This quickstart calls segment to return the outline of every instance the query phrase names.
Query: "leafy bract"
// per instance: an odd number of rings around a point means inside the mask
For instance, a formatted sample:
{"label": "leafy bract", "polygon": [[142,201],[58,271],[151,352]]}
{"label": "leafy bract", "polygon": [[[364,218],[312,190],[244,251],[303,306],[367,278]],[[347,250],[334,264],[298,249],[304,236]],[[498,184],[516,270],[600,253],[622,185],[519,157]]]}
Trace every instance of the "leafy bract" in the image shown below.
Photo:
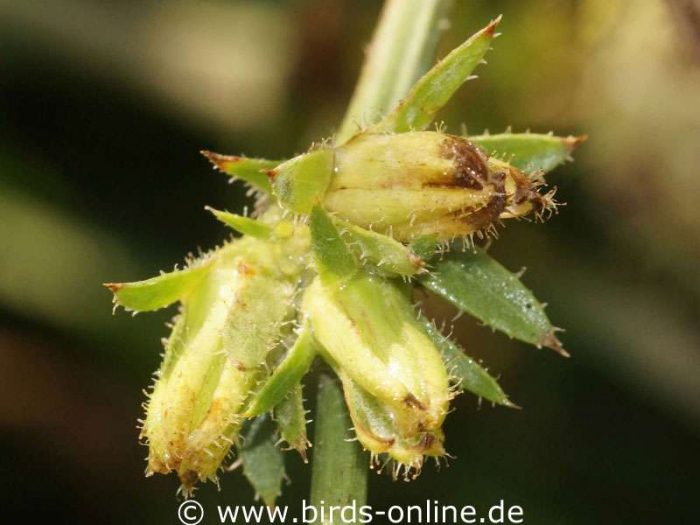
{"label": "leafy bract", "polygon": [[235,178],[240,179],[250,184],[255,188],[265,193],[271,193],[271,185],[268,178],[267,172],[282,162],[280,161],[220,154],[205,150],[200,152],[220,171]]}
{"label": "leafy bract", "polygon": [[500,16],[452,51],[417,81],[406,97],[398,106],[369,130],[376,133],[404,132],[425,129],[434,119],[437,113],[471,75],[474,70],[482,61],[495,35],[495,30],[500,20]]}
{"label": "leafy bract", "polygon": [[285,472],[283,454],[275,444],[277,440],[275,429],[269,416],[265,415],[253,420],[245,433],[245,438],[239,452],[244,474],[258,495],[268,507],[274,506],[276,499],[281,493],[282,482],[285,477]]}
{"label": "leafy bract", "polygon": [[257,220],[240,215],[218,210],[208,206],[204,209],[208,209],[220,222],[244,235],[249,235],[256,238],[265,239],[269,238],[273,231],[272,227]]}
{"label": "leafy bract", "polygon": [[184,269],[162,274],[152,278],[141,281],[125,283],[105,283],[104,286],[110,289],[114,294],[114,302],[127,309],[139,312],[156,310],[168,306],[176,301],[180,300],[196,287],[209,270],[209,265],[205,262]]}
{"label": "leafy bract", "polygon": [[529,133],[513,133],[489,134],[468,137],[469,140],[483,149],[490,155],[508,162],[512,165],[526,172],[548,172],[567,161],[571,159],[570,153],[578,144],[585,140],[585,136],[577,137],[559,137],[552,134],[541,134]]}
{"label": "leafy bract", "polygon": [[295,342],[279,365],[275,369],[273,373],[265,382],[254,398],[247,410],[246,416],[251,417],[264,413],[272,409],[285,398],[298,383],[308,370],[316,353],[316,346],[309,326],[304,326]]}
{"label": "leafy bract", "polygon": [[458,389],[468,391],[480,397],[497,404],[513,407],[507,396],[498,383],[477,361],[465,354],[459,346],[441,333],[429,320],[424,319],[424,328],[441,352],[444,362],[452,377],[458,381]]}
{"label": "leafy bract", "polygon": [[501,331],[512,337],[539,347],[548,347],[562,354],[567,355],[554,333],[555,329],[549,320],[542,305],[516,275],[512,273],[482,250],[475,251],[453,252],[435,264],[432,272],[420,280],[423,286],[449,301],[461,310],[475,317],[494,329]]}
{"label": "leafy bract", "polygon": [[341,280],[349,278],[358,271],[358,262],[342,238],[331,217],[321,207],[315,206],[310,214],[309,225],[312,247],[318,272],[323,281]]}

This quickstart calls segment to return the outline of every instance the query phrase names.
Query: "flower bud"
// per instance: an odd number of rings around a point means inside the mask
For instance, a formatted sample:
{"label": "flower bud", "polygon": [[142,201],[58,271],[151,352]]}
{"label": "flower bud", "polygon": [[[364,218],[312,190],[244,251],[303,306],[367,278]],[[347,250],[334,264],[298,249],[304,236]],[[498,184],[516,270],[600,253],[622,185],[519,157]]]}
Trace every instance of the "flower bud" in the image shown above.
{"label": "flower bud", "polygon": [[[441,426],[447,412],[450,395],[448,375],[438,350],[417,321],[414,309],[409,301],[396,287],[386,280],[361,273],[337,286],[316,279],[307,289],[303,301],[303,308],[311,323],[315,337],[329,361],[346,383],[350,380],[376,404],[386,420],[386,429],[381,431],[362,423],[357,409],[354,418],[358,423],[357,434],[364,446],[373,453],[387,453],[402,464],[417,468],[421,463],[423,454],[442,455],[442,437]],[[346,388],[351,410],[353,404]]]}
{"label": "flower bud", "polygon": [[363,227],[390,234],[400,241],[408,241],[430,234],[442,240],[471,235],[478,232],[489,233],[499,219],[523,216],[531,212],[537,213],[552,206],[551,197],[538,194],[537,189],[543,182],[539,175],[528,175],[504,162],[489,157],[479,148],[464,138],[437,132],[426,131],[395,134],[361,134],[335,150],[335,170],[323,200],[324,207],[337,216]]}
{"label": "flower bud", "polygon": [[293,297],[296,288],[295,279],[282,273],[274,260],[278,255],[272,242],[246,238],[230,243],[213,254],[208,272],[197,286],[182,300],[182,309],[167,343],[165,356],[148,405],[142,435],[149,445],[148,473],[177,471],[185,490],[189,492],[198,480],[216,479],[216,472],[238,435],[245,403],[256,384],[265,373],[265,358],[278,345],[283,325],[293,314]]}

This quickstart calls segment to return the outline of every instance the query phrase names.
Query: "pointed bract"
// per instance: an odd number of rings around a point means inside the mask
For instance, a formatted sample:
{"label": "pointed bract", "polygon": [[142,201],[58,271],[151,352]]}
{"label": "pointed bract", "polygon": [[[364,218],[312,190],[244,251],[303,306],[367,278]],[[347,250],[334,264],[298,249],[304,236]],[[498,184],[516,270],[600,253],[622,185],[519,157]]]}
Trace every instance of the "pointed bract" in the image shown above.
{"label": "pointed bract", "polygon": [[449,301],[461,310],[475,317],[487,325],[512,337],[539,347],[545,346],[554,350],[563,355],[568,356],[554,334],[555,329],[549,320],[542,305],[516,275],[510,272],[481,249],[475,252],[467,251],[450,253],[442,260],[435,263],[433,270],[426,276],[421,278],[422,285]]}
{"label": "pointed bract", "polygon": [[398,106],[379,122],[368,129],[374,133],[403,132],[426,129],[433,121],[437,113],[469,78],[490,48],[496,28],[500,21],[500,16],[452,51],[421,78],[415,84],[405,99],[400,102]]}
{"label": "pointed bract", "polygon": [[586,136],[572,137],[560,137],[549,134],[525,133],[502,133],[500,134],[489,134],[467,137],[470,141],[482,148],[490,155],[505,161],[518,168],[528,173],[537,172],[548,172],[567,161],[571,159],[571,153],[575,147],[586,140]]}
{"label": "pointed bract", "polygon": [[213,214],[220,222],[244,235],[249,235],[256,238],[263,239],[267,239],[272,235],[273,231],[272,227],[257,220],[243,216],[224,211],[217,210],[206,205],[205,209]]}
{"label": "pointed bract", "polygon": [[457,382],[457,386],[460,390],[470,392],[479,397],[494,403],[510,407],[515,407],[498,383],[488,372],[488,371],[472,358],[465,354],[459,346],[441,333],[429,320],[424,319],[424,329],[439,348],[446,366],[453,380]]}
{"label": "pointed bract", "polygon": [[270,411],[287,396],[307,372],[316,354],[316,345],[309,326],[305,325],[301,330],[294,344],[287,352],[285,356],[269,378],[265,379],[262,387],[258,390],[245,413],[245,417],[252,417]]}
{"label": "pointed bract", "polygon": [[219,171],[248,183],[258,190],[268,194],[272,192],[267,172],[280,164],[281,161],[270,160],[238,156],[224,155],[205,150],[199,152],[208,159]]}
{"label": "pointed bract", "polygon": [[146,280],[126,283],[107,283],[103,285],[114,293],[114,303],[128,310],[139,312],[151,311],[166,307],[173,303],[186,297],[189,292],[194,289],[209,271],[210,261],[201,261],[190,267],[163,274]]}
{"label": "pointed bract", "polygon": [[290,447],[298,451],[304,461],[308,462],[306,451],[310,444],[307,436],[306,425],[306,411],[304,407],[303,393],[301,384],[296,384],[288,394],[274,409],[274,417],[278,425],[281,437]]}
{"label": "pointed bract", "polygon": [[276,445],[277,437],[274,426],[270,420],[269,416],[261,416],[252,421],[245,433],[245,438],[239,452],[244,474],[255,491],[256,495],[262,499],[266,506],[273,507],[282,490],[282,483],[286,476],[285,471],[283,454]]}

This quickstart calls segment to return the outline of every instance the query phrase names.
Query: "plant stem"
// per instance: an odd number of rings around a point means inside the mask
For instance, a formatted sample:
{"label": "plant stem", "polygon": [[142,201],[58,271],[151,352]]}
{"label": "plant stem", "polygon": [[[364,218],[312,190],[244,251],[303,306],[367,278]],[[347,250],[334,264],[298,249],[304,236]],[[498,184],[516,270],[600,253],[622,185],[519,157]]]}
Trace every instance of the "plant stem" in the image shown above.
{"label": "plant stem", "polygon": [[343,122],[336,135],[336,142],[341,143],[348,139],[363,127],[372,124],[399,102],[422,73],[426,71],[433,59],[440,31],[440,24],[452,0],[387,0],[382,12],[379,24],[376,29],[358,82]]}
{"label": "plant stem", "polygon": [[341,387],[337,380],[325,373],[320,376],[317,398],[316,425],[314,436],[314,449],[312,469],[311,504],[319,512],[315,524],[346,523],[337,512],[334,516],[324,515],[322,520],[320,513],[322,508],[328,509],[330,505],[345,506],[355,502],[358,508],[366,502],[368,464],[369,460],[356,441],[350,439],[354,437],[351,430],[352,424],[348,415]]}

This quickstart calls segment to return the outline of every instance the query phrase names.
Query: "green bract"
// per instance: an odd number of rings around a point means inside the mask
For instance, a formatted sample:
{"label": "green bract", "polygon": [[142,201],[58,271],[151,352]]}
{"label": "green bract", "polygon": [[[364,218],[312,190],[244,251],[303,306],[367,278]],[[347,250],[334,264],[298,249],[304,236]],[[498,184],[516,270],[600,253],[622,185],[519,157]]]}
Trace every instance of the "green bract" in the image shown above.
{"label": "green bract", "polygon": [[[302,385],[315,362],[325,362],[338,376],[357,440],[379,466],[392,459],[394,475],[417,476],[426,458],[445,455],[446,437],[442,428],[453,394],[462,390],[498,405],[514,406],[492,375],[441,332],[413,300],[413,290],[423,287],[494,329],[537,347],[546,346],[566,355],[541,304],[522,282],[475,244],[495,231],[501,220],[532,215],[541,219],[554,210],[553,191],[545,189],[544,174],[570,158],[570,152],[583,139],[521,132],[463,137],[427,130],[442,107],[482,61],[493,40],[498,18],[449,54],[419,80],[392,109],[385,107],[392,98],[388,91],[373,98],[361,88],[357,101],[369,96],[382,112],[353,134],[347,120],[336,140],[322,141],[308,152],[283,162],[202,152],[222,171],[251,185],[261,195],[254,218],[208,208],[219,221],[241,234],[183,269],[135,283],[109,283],[116,304],[133,311],[149,311],[181,303],[147,407],[141,435],[149,445],[148,473],[177,473],[187,494],[199,480],[217,480],[217,472],[232,449],[236,449],[243,472],[266,504],[273,505],[285,474],[280,442],[306,457],[308,442]],[[331,400],[335,411],[342,402],[339,391],[324,379],[318,398]],[[427,1],[414,6],[430,20],[436,19],[438,2]],[[328,404],[320,412],[331,417]],[[337,413],[339,425],[348,416]],[[325,436],[323,421],[316,430]]]}

